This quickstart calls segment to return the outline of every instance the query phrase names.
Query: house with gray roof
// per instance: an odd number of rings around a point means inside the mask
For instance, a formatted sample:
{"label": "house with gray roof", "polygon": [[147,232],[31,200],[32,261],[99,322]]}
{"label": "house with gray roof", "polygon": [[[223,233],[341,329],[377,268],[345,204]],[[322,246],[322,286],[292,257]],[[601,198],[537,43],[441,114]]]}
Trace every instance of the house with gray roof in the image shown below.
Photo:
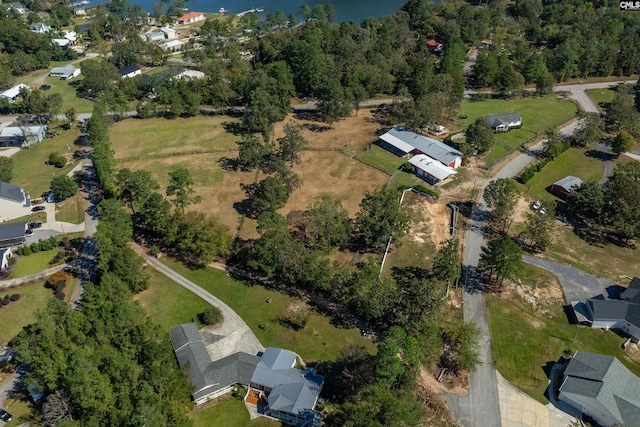
{"label": "house with gray roof", "polygon": [[6,182],[0,182],[0,222],[1,222],[24,216],[30,214],[31,201],[28,193],[25,192],[22,187]]}
{"label": "house with gray roof", "polygon": [[565,201],[568,197],[569,193],[578,188],[584,183],[580,178],[573,176],[567,176],[553,183],[550,188],[550,192],[561,199]]}
{"label": "house with gray roof", "polygon": [[170,331],[170,340],[180,367],[187,367],[189,381],[194,385],[193,400],[199,405],[232,391],[238,383],[249,388],[244,401],[252,414],[274,418],[294,426],[319,427],[322,423],[321,414],[314,410],[325,378],[318,375],[314,368],[299,369],[295,367],[298,356],[289,350],[269,347],[262,354],[252,355],[242,352],[237,352],[218,360],[212,361],[202,337],[195,323],[181,324]]}
{"label": "house with gray roof", "polygon": [[520,114],[514,112],[512,113],[499,114],[486,116],[484,118],[490,128],[497,132],[506,132],[514,128],[522,127],[522,119]]}
{"label": "house with gray roof", "polygon": [[52,28],[44,23],[40,22],[36,23],[32,23],[29,28],[30,31],[41,34],[45,34],[51,31]]}
{"label": "house with gray roof", "polygon": [[599,424],[606,427],[616,424],[632,427],[640,427],[640,379],[626,368],[618,359],[612,356],[578,351],[569,361],[565,369],[562,383],[559,389],[559,399],[576,408]]}
{"label": "house with gray roof", "polygon": [[35,125],[31,126],[12,126],[6,127],[0,131],[0,146],[28,146],[42,141],[46,135],[48,129],[46,125]]}
{"label": "house with gray roof", "polygon": [[0,224],[0,248],[5,248],[17,246],[21,245],[25,243],[25,233],[27,229],[28,221],[13,222],[15,223]]}

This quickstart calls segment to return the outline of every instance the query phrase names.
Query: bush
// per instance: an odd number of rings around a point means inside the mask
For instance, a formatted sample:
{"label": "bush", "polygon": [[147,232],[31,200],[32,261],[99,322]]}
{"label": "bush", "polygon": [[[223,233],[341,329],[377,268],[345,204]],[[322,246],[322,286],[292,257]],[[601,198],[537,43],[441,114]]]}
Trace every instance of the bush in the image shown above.
{"label": "bush", "polygon": [[66,283],[57,283],[54,288],[54,292],[57,294],[62,292],[65,288],[66,287]]}
{"label": "bush", "polygon": [[10,298],[11,301],[18,301],[20,298],[21,297],[20,294],[12,294]]}
{"label": "bush", "polygon": [[411,163],[407,162],[401,166],[401,170],[405,172],[413,174],[414,172],[415,174],[415,168]]}
{"label": "bush", "polygon": [[9,296],[7,294],[2,300],[2,305],[8,305],[11,301]]}
{"label": "bush", "polygon": [[536,173],[541,171],[552,159],[546,158],[541,161],[537,163],[526,168],[520,175],[519,180],[522,184],[526,184],[528,181],[534,177]]}
{"label": "bush", "polygon": [[55,297],[58,298],[60,300],[64,300],[66,296],[65,293],[61,292],[57,293],[56,292]]}
{"label": "bush", "polygon": [[222,313],[217,307],[211,306],[202,313],[199,316],[202,323],[209,325],[214,325],[222,321],[223,318]]}
{"label": "bush", "polygon": [[155,245],[151,247],[149,252],[152,257],[157,258],[157,257],[160,252],[160,248],[157,246]]}
{"label": "bush", "polygon": [[30,245],[31,252],[34,253],[41,251],[41,248],[39,242],[35,242]]}
{"label": "bush", "polygon": [[48,163],[58,168],[62,168],[66,165],[67,161],[66,158],[59,153],[55,152],[54,152],[49,155]]}

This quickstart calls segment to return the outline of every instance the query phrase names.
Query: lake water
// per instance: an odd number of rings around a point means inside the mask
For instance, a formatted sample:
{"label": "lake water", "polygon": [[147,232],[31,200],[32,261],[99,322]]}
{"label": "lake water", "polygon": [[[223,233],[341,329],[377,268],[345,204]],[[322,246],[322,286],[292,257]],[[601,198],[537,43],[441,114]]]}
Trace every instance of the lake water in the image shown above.
{"label": "lake water", "polygon": [[[360,22],[369,17],[377,18],[395,13],[398,8],[405,4],[407,0],[353,0],[333,1],[327,0],[323,1],[303,0],[193,0],[186,3],[190,11],[207,12],[218,12],[222,7],[234,14],[256,7],[265,11],[259,14],[262,19],[269,13],[279,10],[283,11],[287,16],[292,12],[301,17],[300,8],[304,3],[312,8],[317,4],[331,4],[335,9],[338,22],[351,21]],[[131,4],[138,4],[148,11],[153,13],[153,4],[158,0],[131,0]]]}

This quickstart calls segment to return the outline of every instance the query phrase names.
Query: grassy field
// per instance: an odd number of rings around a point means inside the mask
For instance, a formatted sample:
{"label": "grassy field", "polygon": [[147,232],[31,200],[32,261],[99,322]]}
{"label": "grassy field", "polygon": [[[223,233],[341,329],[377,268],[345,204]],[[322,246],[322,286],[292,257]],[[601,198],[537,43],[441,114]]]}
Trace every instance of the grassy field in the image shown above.
{"label": "grassy field", "polygon": [[517,112],[522,116],[523,122],[522,128],[513,130],[509,132],[496,135],[496,145],[484,155],[485,164],[489,165],[525,141],[538,135],[543,135],[546,130],[563,123],[574,117],[577,111],[576,105],[567,100],[558,100],[557,94],[542,98],[521,98],[509,100],[493,99],[478,101],[463,100],[458,116],[466,116],[460,123],[462,129],[467,126],[481,116],[513,112]]}
{"label": "grassy field", "polygon": [[612,102],[615,97],[615,90],[611,89],[604,88],[602,89],[590,89],[586,90],[587,94],[592,100],[597,105],[602,109],[603,105]]}
{"label": "grassy field", "polygon": [[17,185],[24,187],[25,191],[28,191],[33,199],[40,197],[45,191],[49,190],[51,181],[54,176],[65,175],[74,167],[76,163],[70,163],[63,168],[57,168],[46,164],[49,156],[52,152],[58,152],[62,154],[68,153],[68,147],[73,151],[77,148],[74,143],[80,135],[80,131],[76,129],[65,131],[61,131],[59,135],[53,138],[46,138],[39,143],[32,146],[28,149],[21,150],[12,157],[15,164],[20,166],[14,168],[12,182]]}
{"label": "grassy field", "polygon": [[[82,75],[71,80],[63,80],[58,77],[46,77],[42,84],[50,85],[52,87],[43,94],[50,95],[56,93],[61,94],[63,101],[63,105],[60,114],[64,114],[65,111],[70,108],[75,108],[77,113],[87,113],[92,112],[94,104],[93,102],[78,96],[76,90],[76,86],[82,78]],[[79,63],[74,65],[79,68]],[[50,72],[48,68],[47,73]]]}
{"label": "grassy field", "polygon": [[46,269],[52,267],[49,263],[59,251],[56,249],[34,253],[26,256],[19,256],[16,264],[11,272],[11,278],[23,277]]}
{"label": "grassy field", "polygon": [[56,220],[76,224],[81,224],[84,220],[84,204],[83,193],[78,192],[75,196],[65,200],[59,204],[60,206],[56,212]]}
{"label": "grassy field", "polygon": [[34,427],[39,427],[44,425],[41,420],[36,410],[26,398],[22,397],[15,398],[13,397],[5,400],[3,408],[13,415],[13,419],[11,422],[4,424],[4,427],[16,427],[25,423]]}
{"label": "grassy field", "polygon": [[163,331],[168,332],[176,326],[183,323],[197,322],[197,316],[210,306],[208,303],[160,273],[153,269],[147,268],[144,273],[150,275],[150,285],[148,289],[135,296],[136,301],[144,308],[154,322],[160,325]]}
{"label": "grassy field", "polygon": [[604,171],[604,162],[596,158],[585,156],[586,150],[583,149],[571,148],[559,156],[553,161],[548,164],[530,180],[523,187],[527,193],[533,200],[546,200],[550,201],[559,199],[545,189],[553,183],[569,175],[577,176],[584,181],[592,180],[598,181],[602,178]]}
{"label": "grassy field", "polygon": [[249,414],[243,402],[228,395],[222,398],[220,402],[204,409],[195,409],[190,413],[195,427],[269,427],[282,426],[280,422],[261,417],[251,421]]}
{"label": "grassy field", "polygon": [[21,331],[23,327],[35,321],[35,317],[36,311],[45,308],[48,301],[52,295],[51,290],[44,287],[42,282],[35,284],[13,289],[0,291],[0,296],[17,293],[22,296],[20,300],[12,303],[10,306],[0,309],[0,326],[0,344],[5,344],[12,339]]}
{"label": "grassy field", "polygon": [[[299,301],[276,291],[268,290],[261,286],[246,284],[231,278],[225,272],[209,268],[191,270],[174,260],[162,259],[165,264],[219,298],[237,312],[254,332],[264,346],[273,346],[286,348],[296,352],[306,360],[314,360],[333,361],[343,347],[350,344],[364,345],[369,351],[374,351],[375,346],[370,340],[361,336],[358,329],[343,329],[332,325],[329,318],[311,311],[306,328],[299,331],[294,331],[281,325],[278,319],[288,309],[298,305]],[[266,303],[269,298],[272,303]]]}
{"label": "grassy field", "polygon": [[423,185],[429,187],[431,186],[415,175],[405,172],[400,171],[395,174],[389,183],[387,188],[392,188],[396,189],[402,186],[406,186]]}
{"label": "grassy field", "polygon": [[370,149],[364,151],[357,157],[367,162],[375,165],[386,171],[387,173],[391,174],[397,170],[403,164],[407,162],[407,159],[398,156],[377,145],[371,145]]}

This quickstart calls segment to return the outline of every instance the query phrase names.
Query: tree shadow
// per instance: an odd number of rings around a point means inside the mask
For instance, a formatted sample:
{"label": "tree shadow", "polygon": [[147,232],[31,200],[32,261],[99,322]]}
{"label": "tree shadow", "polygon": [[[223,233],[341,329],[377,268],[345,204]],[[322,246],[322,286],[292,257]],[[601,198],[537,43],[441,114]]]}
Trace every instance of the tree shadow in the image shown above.
{"label": "tree shadow", "polygon": [[240,170],[242,162],[237,158],[222,157],[218,162],[221,168],[225,171],[231,172],[232,171],[234,172]]}
{"label": "tree shadow", "polygon": [[241,123],[235,122],[223,122],[222,125],[226,132],[230,133],[236,136],[240,136],[245,133],[246,133],[246,129],[245,128]]}
{"label": "tree shadow", "polygon": [[585,156],[597,159],[603,161],[612,161],[616,159],[616,156],[612,153],[606,152],[596,149],[591,149],[585,152]]}
{"label": "tree shadow", "polygon": [[316,122],[321,122],[323,121],[321,116],[319,112],[315,110],[298,110],[294,112],[294,117],[298,120],[304,120]]}

